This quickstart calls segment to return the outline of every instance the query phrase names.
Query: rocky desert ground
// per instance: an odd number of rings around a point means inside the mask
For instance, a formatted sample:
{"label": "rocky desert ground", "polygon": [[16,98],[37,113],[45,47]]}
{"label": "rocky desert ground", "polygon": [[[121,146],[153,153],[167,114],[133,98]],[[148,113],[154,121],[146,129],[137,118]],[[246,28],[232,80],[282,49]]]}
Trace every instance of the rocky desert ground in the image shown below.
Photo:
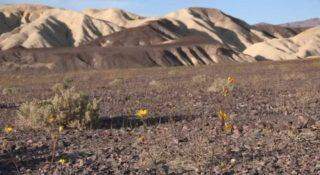
{"label": "rocky desert ground", "polygon": [[[23,174],[48,174],[49,170],[58,174],[224,174],[318,174],[320,170],[320,121],[319,114],[320,59],[279,62],[240,63],[197,67],[130,69],[126,71],[121,70],[103,71],[84,71],[65,74],[29,75],[21,74],[1,75],[1,127],[10,124],[14,127],[13,135],[15,146],[13,150],[18,170]],[[90,98],[102,98],[100,114],[101,118],[99,127],[88,130],[66,130],[61,133],[54,162],[50,168],[52,142],[50,133],[40,130],[23,129],[15,122],[17,118],[16,112],[21,104],[34,98],[46,99],[52,96],[52,86],[67,79],[76,89],[90,94]],[[0,156],[1,174],[15,174],[17,171],[8,154],[2,152]],[[235,79],[235,86],[228,96],[224,96],[218,87],[217,82],[228,78],[230,75]],[[222,129],[218,113],[222,108],[230,117],[232,129],[229,133]],[[136,110],[147,109],[149,113],[145,126],[136,116]],[[63,157],[68,157],[68,163],[63,164],[58,161]]]}
{"label": "rocky desert ground", "polygon": [[20,4],[0,6],[0,174],[206,174],[320,174],[320,26],[318,18],[279,25],[263,23],[252,25],[217,9],[193,7],[179,10],[160,17],[145,17],[118,9],[90,9],[76,11],[39,5]]}

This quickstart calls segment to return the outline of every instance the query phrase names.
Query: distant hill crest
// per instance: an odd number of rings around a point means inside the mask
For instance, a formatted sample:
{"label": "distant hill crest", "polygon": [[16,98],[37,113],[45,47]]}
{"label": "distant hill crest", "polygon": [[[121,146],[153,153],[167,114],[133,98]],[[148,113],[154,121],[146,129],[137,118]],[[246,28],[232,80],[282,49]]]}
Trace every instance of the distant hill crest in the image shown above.
{"label": "distant hill crest", "polygon": [[292,22],[283,24],[279,24],[282,26],[289,27],[296,27],[309,28],[313,27],[318,26],[320,25],[320,18],[313,18],[311,19],[307,19],[307,20]]}

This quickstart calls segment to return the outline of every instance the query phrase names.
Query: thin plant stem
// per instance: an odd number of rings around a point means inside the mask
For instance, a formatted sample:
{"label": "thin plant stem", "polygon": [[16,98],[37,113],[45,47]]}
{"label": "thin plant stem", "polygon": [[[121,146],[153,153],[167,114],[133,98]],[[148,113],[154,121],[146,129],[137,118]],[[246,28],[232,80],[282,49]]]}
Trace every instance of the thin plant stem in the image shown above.
{"label": "thin plant stem", "polygon": [[49,170],[50,170],[53,163],[55,157],[56,147],[57,142],[57,138],[53,138],[52,149],[51,162],[50,160]]}
{"label": "thin plant stem", "polygon": [[18,174],[20,175],[21,174],[18,168],[18,166],[14,159],[13,155],[10,153],[12,152],[9,153],[10,159],[11,163],[12,162],[16,169]]}

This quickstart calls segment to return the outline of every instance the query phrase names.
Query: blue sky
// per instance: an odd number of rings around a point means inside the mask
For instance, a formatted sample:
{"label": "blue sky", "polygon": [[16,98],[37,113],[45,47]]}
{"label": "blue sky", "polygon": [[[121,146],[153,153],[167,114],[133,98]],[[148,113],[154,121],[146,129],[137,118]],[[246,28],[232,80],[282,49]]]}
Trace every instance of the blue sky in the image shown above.
{"label": "blue sky", "polygon": [[29,3],[44,4],[52,6],[75,10],[81,10],[87,8],[106,8],[115,7],[127,10],[145,16],[160,16],[178,9],[195,6],[198,7],[208,7],[217,8],[231,15],[244,20],[252,24],[260,22],[264,22],[276,24],[287,22],[307,19],[309,18],[320,17],[320,0],[0,0],[0,4],[25,3]]}

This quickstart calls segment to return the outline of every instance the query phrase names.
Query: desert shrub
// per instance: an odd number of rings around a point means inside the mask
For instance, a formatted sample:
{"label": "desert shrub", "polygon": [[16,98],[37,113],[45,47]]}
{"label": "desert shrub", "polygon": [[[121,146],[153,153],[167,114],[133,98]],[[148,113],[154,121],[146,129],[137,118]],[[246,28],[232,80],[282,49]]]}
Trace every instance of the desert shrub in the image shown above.
{"label": "desert shrub", "polygon": [[149,82],[149,86],[161,86],[161,83],[159,81],[153,80]]}
{"label": "desert shrub", "polygon": [[124,79],[122,78],[117,78],[115,79],[110,82],[109,81],[109,86],[119,86],[124,83]]}
{"label": "desert shrub", "polygon": [[218,79],[215,79],[208,89],[208,92],[221,92],[224,86],[225,87],[227,85],[227,81],[226,80],[221,78],[216,78]]}
{"label": "desert shrub", "polygon": [[18,93],[19,91],[20,93],[20,88],[12,86],[13,87],[7,87],[2,90],[2,94],[7,95],[13,95]]}
{"label": "desert shrub", "polygon": [[67,88],[71,87],[71,83],[72,85],[73,79],[70,77],[65,77],[63,80],[63,85]]}
{"label": "desert shrub", "polygon": [[207,78],[207,76],[205,75],[197,75],[192,77],[192,81],[196,83],[201,83],[206,82]]}
{"label": "desert shrub", "polygon": [[77,92],[74,87],[68,87],[63,84],[56,84],[53,89],[55,96],[47,100],[34,100],[25,103],[21,105],[18,112],[18,116],[21,122],[25,125],[34,129],[47,128],[60,126],[80,129],[85,128],[91,127],[95,125],[98,119],[99,115],[99,100],[94,99],[90,102],[89,96],[83,93]]}
{"label": "desert shrub", "polygon": [[168,75],[174,75],[178,74],[178,70],[174,69],[169,71],[168,70]]}
{"label": "desert shrub", "polygon": [[153,80],[149,82],[149,87],[156,90],[164,90],[168,87],[166,85],[159,81]]}

